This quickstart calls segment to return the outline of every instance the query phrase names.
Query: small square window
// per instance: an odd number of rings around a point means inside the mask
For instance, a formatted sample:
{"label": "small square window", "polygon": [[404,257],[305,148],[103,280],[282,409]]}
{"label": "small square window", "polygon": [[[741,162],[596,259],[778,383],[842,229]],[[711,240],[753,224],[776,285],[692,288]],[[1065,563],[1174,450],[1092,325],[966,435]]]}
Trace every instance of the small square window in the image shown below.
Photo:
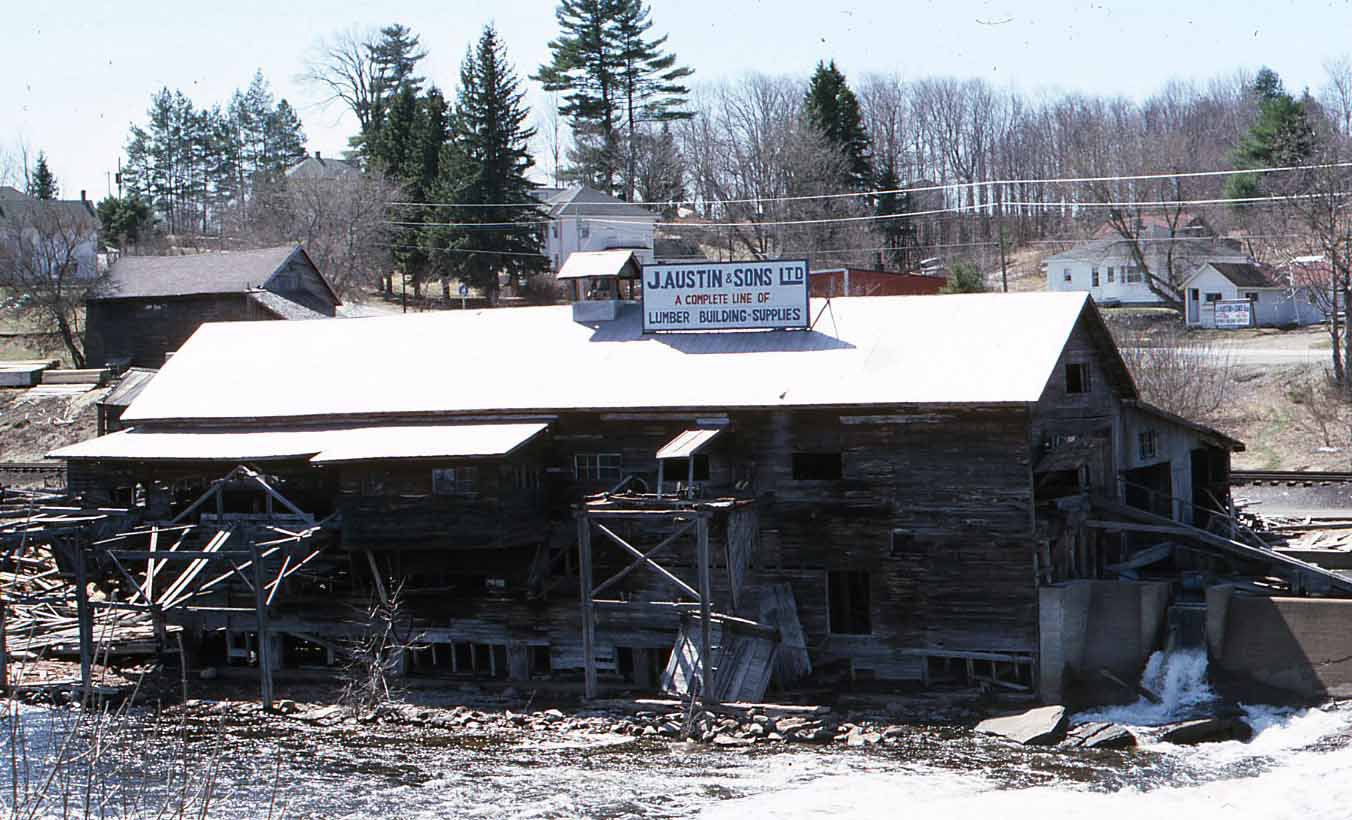
{"label": "small square window", "polygon": [[618,453],[579,453],[575,455],[574,466],[575,479],[586,482],[617,482],[622,476],[622,456]]}
{"label": "small square window", "polygon": [[1245,297],[1248,301],[1252,303],[1257,303],[1259,294],[1256,292],[1246,292]]}
{"label": "small square window", "polygon": [[1090,372],[1089,365],[1085,363],[1073,362],[1065,365],[1066,389],[1066,394],[1084,394],[1090,392]]}
{"label": "small square window", "polygon": [[1223,293],[1211,292],[1205,294],[1205,301],[1208,303],[1215,303],[1221,301],[1223,297]]}
{"label": "small square window", "polygon": [[477,490],[478,476],[478,468],[471,466],[436,469],[432,470],[433,495],[463,495],[472,494]]}
{"label": "small square window", "polygon": [[1066,283],[1072,283],[1073,279],[1072,272],[1070,268],[1064,268],[1063,271],[1063,281]]}
{"label": "small square window", "polygon": [[792,457],[792,474],[794,480],[839,480],[843,478],[843,463],[842,454],[838,452],[825,453],[815,452],[795,452]]}
{"label": "small square window", "polygon": [[1151,459],[1156,457],[1158,449],[1157,433],[1154,429],[1138,432],[1138,441],[1139,459],[1144,460]]}

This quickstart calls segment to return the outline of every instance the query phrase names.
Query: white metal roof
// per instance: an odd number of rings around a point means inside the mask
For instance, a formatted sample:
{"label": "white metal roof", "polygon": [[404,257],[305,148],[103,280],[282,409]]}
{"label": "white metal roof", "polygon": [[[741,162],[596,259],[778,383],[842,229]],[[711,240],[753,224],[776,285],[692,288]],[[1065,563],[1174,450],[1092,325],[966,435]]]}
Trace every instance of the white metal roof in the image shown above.
{"label": "white metal roof", "polygon": [[[629,304],[613,322],[574,323],[570,306],[452,311],[328,322],[237,322],[204,324],[165,365],[123,416],[126,421],[227,420],[495,413],[546,413],[572,409],[619,410],[682,408],[723,412],[728,408],[939,403],[1024,403],[1038,400],[1087,301],[1086,293],[1069,292],[841,298],[810,303],[816,330],[643,334],[638,306]],[[438,351],[437,367],[407,351]]]}
{"label": "white metal roof", "polygon": [[[562,280],[588,278],[620,278],[621,276],[638,277],[641,271],[641,264],[636,258],[633,250],[619,249],[599,251],[576,251],[568,255],[556,278]],[[632,263],[630,272],[624,269]]]}
{"label": "white metal roof", "polygon": [[145,432],[135,429],[121,431],[56,450],[48,457],[82,460],[259,461],[308,458],[315,463],[334,463],[361,460],[488,457],[508,454],[547,428],[546,423],[514,423],[502,424],[375,426],[293,430],[161,432]]}
{"label": "white metal roof", "polygon": [[655,456],[659,460],[682,458],[687,458],[695,454],[716,437],[722,431],[718,429],[696,429],[683,431],[659,450]]}

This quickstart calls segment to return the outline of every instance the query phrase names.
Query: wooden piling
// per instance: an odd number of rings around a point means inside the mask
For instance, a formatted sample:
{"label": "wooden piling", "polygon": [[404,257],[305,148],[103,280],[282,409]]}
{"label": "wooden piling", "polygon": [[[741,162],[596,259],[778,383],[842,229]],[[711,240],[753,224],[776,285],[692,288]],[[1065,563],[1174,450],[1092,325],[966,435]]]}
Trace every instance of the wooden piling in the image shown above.
{"label": "wooden piling", "polygon": [[257,546],[251,544],[253,585],[255,594],[256,618],[256,634],[262,703],[265,711],[271,711],[273,707],[272,656],[268,626],[268,611],[261,557]]}
{"label": "wooden piling", "polygon": [[93,693],[92,678],[94,653],[93,618],[88,595],[88,578],[84,551],[80,544],[65,541],[63,545],[73,569],[75,580],[75,586],[80,653],[82,696],[84,702],[88,704]]}
{"label": "wooden piling", "polygon": [[702,514],[697,517],[696,527],[699,598],[701,625],[700,669],[700,689],[701,697],[706,709],[718,704],[714,688],[714,675],[710,665],[711,653],[711,575],[709,541],[709,518]]}
{"label": "wooden piling", "polygon": [[597,683],[594,648],[594,614],[591,533],[591,522],[586,513],[577,515],[577,522],[579,557],[579,579],[582,625],[582,637],[584,661],[584,697],[590,700],[597,697]]}

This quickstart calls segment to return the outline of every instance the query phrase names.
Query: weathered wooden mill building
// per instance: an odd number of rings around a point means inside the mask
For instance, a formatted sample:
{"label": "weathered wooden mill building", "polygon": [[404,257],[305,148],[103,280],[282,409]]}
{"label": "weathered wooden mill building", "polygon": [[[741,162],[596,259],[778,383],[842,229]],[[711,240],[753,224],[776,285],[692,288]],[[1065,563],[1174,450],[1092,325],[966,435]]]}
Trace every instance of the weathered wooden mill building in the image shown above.
{"label": "weathered wooden mill building", "polygon": [[[1196,510],[1226,504],[1231,438],[1143,404],[1097,310],[1083,293],[855,298],[810,303],[813,329],[644,334],[638,304],[621,303],[612,321],[575,321],[570,306],[457,312],[330,322],[239,322],[203,325],[121,416],[127,429],[63,449],[72,488],[97,497],[144,498],[165,519],[238,464],[250,465],[300,508],[337,528],[346,570],[327,590],[331,606],[312,597],[277,616],[288,641],[323,643],[342,630],[337,603],[399,585],[424,646],[410,659],[409,673],[565,678],[582,673],[588,652],[601,679],[651,685],[668,662],[682,619],[704,591],[718,620],[720,667],[745,669],[774,657],[781,683],[806,675],[885,681],[923,681],[945,675],[990,674],[1014,686],[1035,686],[1039,639],[1039,586],[1096,574],[1124,550],[1121,537],[1087,528],[1070,498],[1096,495],[1201,525]],[[225,495],[216,514],[246,516],[264,511]],[[764,686],[749,673],[722,688],[729,696]],[[204,618],[185,624],[208,633],[235,623]]]}

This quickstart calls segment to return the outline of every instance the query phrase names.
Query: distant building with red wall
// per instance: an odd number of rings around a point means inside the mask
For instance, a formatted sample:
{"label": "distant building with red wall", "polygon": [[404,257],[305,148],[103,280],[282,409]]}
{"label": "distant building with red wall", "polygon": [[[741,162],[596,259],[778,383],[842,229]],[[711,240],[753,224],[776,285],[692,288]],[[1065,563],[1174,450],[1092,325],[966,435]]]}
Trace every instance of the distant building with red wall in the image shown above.
{"label": "distant building with red wall", "polygon": [[853,268],[837,268],[810,272],[810,292],[812,297],[860,296],[926,295],[938,293],[948,282],[945,276],[920,275]]}

